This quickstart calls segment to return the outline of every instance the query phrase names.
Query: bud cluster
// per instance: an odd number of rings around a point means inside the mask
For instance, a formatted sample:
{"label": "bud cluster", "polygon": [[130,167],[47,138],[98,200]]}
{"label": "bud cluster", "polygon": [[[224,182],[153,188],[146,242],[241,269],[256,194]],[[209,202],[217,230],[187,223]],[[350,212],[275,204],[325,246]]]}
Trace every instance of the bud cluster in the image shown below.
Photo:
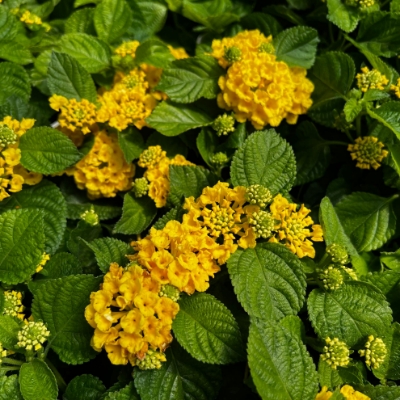
{"label": "bud cluster", "polygon": [[257,205],[261,208],[264,208],[272,201],[273,197],[271,193],[267,188],[263,186],[258,184],[254,184],[246,188],[246,198],[247,202],[253,205]]}
{"label": "bud cluster", "polygon": [[12,316],[20,319],[24,319],[24,313],[23,315],[24,307],[22,304],[22,294],[23,293],[12,290],[14,291],[5,291],[4,294],[4,301],[3,314],[6,315]]}
{"label": "bud cluster", "polygon": [[345,342],[341,341],[337,338],[331,339],[329,337],[325,339],[326,345],[323,349],[323,353],[320,358],[325,361],[333,369],[337,369],[337,367],[344,367],[348,365],[350,361],[350,350]]}
{"label": "bud cluster", "polygon": [[236,129],[234,127],[235,121],[234,117],[225,113],[224,114],[217,117],[214,121],[212,126],[213,128],[216,132],[218,136],[226,135],[230,132],[232,132]]}
{"label": "bud cluster", "polygon": [[6,125],[0,125],[0,147],[5,147],[9,145],[17,143],[16,142],[18,137],[16,133]]}
{"label": "bud cluster", "polygon": [[169,284],[165,284],[167,285],[162,285],[160,290],[159,295],[161,297],[167,297],[176,302],[178,301],[180,297],[180,293],[179,289]]}
{"label": "bud cluster", "polygon": [[371,367],[375,369],[379,368],[386,358],[387,354],[387,348],[385,344],[381,338],[376,338],[372,335],[370,335],[366,344],[365,345],[365,350],[359,350],[360,356],[365,357],[365,361],[366,365]]}
{"label": "bud cluster", "polygon": [[264,211],[260,210],[259,212],[254,212],[250,218],[249,217],[249,222],[252,227],[253,231],[255,232],[256,238],[260,237],[266,239],[271,236],[275,225],[275,221],[270,212]]}
{"label": "bud cluster", "polygon": [[162,365],[162,362],[165,362],[166,360],[165,354],[162,353],[158,351],[155,351],[151,349],[149,349],[142,360],[138,359],[137,358],[136,365],[139,369],[144,370],[156,369],[160,369]]}
{"label": "bud cluster", "polygon": [[144,177],[140,178],[135,179],[132,190],[136,198],[139,198],[147,194],[147,193],[149,189],[149,184],[148,180]]}
{"label": "bud cluster", "polygon": [[40,321],[28,321],[18,333],[18,341],[17,346],[26,350],[31,351],[37,351],[42,348],[42,344],[46,341],[50,334],[44,323]]}
{"label": "bud cluster", "polygon": [[99,217],[97,213],[95,211],[93,205],[92,205],[90,209],[91,210],[86,210],[85,212],[80,215],[81,219],[87,223],[92,226],[95,226],[99,224]]}
{"label": "bud cluster", "polygon": [[324,269],[320,272],[319,277],[321,280],[325,289],[328,290],[336,290],[340,288],[344,281],[342,272],[340,268],[334,265],[330,265],[328,268]]}

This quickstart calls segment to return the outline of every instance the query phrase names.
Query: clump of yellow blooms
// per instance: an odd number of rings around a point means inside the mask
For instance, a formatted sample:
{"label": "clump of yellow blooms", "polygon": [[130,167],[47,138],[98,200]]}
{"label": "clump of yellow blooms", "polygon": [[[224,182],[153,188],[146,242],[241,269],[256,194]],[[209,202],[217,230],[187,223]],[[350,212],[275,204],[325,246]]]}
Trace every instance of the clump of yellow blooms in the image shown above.
{"label": "clump of yellow blooms", "polygon": [[135,170],[134,165],[126,162],[118,141],[117,135],[113,133],[109,134],[105,131],[100,131],[94,133],[94,145],[87,155],[80,160],[76,165],[67,171],[67,174],[73,175],[76,183],[79,189],[87,189],[88,195],[91,199],[103,197],[115,197],[118,191],[126,191],[130,189],[132,185],[132,180]]}
{"label": "clump of yellow blooms", "polygon": [[[276,220],[276,224],[274,230],[276,232],[275,236],[270,239],[270,242],[277,242],[281,241],[295,254],[300,258],[307,256],[315,258],[315,250],[311,241],[323,241],[323,232],[320,225],[313,224],[312,218],[308,215],[311,211],[302,204],[298,211],[296,204],[291,203],[279,193],[274,199],[270,207],[272,217]],[[309,228],[311,224],[311,229]]]}
{"label": "clump of yellow blooms", "polygon": [[135,56],[136,50],[139,45],[140,45],[139,41],[129,41],[123,43],[113,51],[118,55],[121,57],[131,56],[133,59]]}
{"label": "clump of yellow blooms", "polygon": [[137,262],[148,270],[153,278],[161,285],[171,285],[186,293],[191,294],[195,291],[203,292],[209,288],[209,278],[220,270],[217,260],[221,264],[227,260],[227,250],[225,245],[219,244],[207,234],[207,231],[198,226],[191,226],[186,219],[183,223],[176,221],[169,221],[161,231],[151,227],[149,235],[145,238],[131,244],[138,253],[128,257]]}
{"label": "clump of yellow blooms", "polygon": [[49,100],[51,108],[60,112],[58,120],[62,128],[66,128],[73,132],[78,131],[84,134],[88,134],[96,123],[96,105],[90,102],[86,98],[79,101],[75,99],[68,99],[62,96],[56,95],[52,95]]}
{"label": "clump of yellow blooms", "polygon": [[349,6],[356,7],[357,7],[362,11],[364,11],[376,4],[375,0],[345,0],[345,4]]}
{"label": "clump of yellow blooms", "polygon": [[40,321],[30,321],[24,320],[25,325],[22,328],[18,333],[18,341],[17,346],[26,350],[30,352],[39,351],[43,349],[43,343],[47,340],[50,335],[50,331],[49,331],[44,323]]}
{"label": "clump of yellow blooms", "polygon": [[385,361],[387,354],[387,348],[385,344],[381,338],[376,338],[372,335],[370,335],[365,345],[365,349],[359,351],[360,356],[365,357],[365,361],[366,365],[375,369],[379,368],[381,364]]}
{"label": "clump of yellow blooms", "polygon": [[394,93],[399,99],[400,97],[400,78],[398,78],[397,81],[396,85],[393,84],[390,86],[390,90],[394,91]]}
{"label": "clump of yellow blooms", "polygon": [[24,316],[23,312],[25,307],[22,304],[22,293],[17,291],[12,290],[10,291],[4,291],[4,298],[3,315],[8,315],[23,320]]}
{"label": "clump of yellow blooms", "polygon": [[[4,349],[2,344],[0,341],[0,364],[2,364],[3,360],[3,358],[7,357],[8,353],[6,349]],[[1,4],[1,0],[0,2]]]}
{"label": "clump of yellow blooms", "polygon": [[212,54],[224,68],[229,67],[225,76],[221,76],[218,82],[222,92],[217,97],[218,107],[228,110],[233,110],[236,120],[240,122],[250,120],[256,129],[262,129],[265,125],[278,126],[284,118],[290,124],[296,124],[299,115],[304,114],[312,106],[311,94],[315,88],[312,82],[306,78],[306,70],[302,68],[290,67],[285,63],[277,60],[273,52],[272,37],[266,37],[257,30],[241,32],[232,38],[225,38],[221,40],[214,40],[212,44],[213,50]]}
{"label": "clump of yellow blooms", "polygon": [[10,196],[10,193],[15,193],[21,191],[23,184],[34,185],[41,181],[42,175],[37,173],[29,172],[20,164],[21,152],[19,148],[19,139],[25,132],[33,127],[35,119],[24,119],[20,122],[7,115],[0,123],[0,201]]}
{"label": "clump of yellow blooms", "polygon": [[348,144],[348,150],[350,153],[352,159],[357,161],[356,167],[363,169],[367,169],[374,168],[375,170],[379,168],[383,159],[389,154],[388,151],[383,149],[384,145],[382,142],[378,141],[378,138],[373,136],[368,136],[364,137],[359,137],[355,140],[355,144]]}
{"label": "clump of yellow blooms", "polygon": [[384,90],[389,81],[386,76],[382,74],[376,69],[369,70],[369,68],[365,66],[365,67],[361,68],[361,73],[356,74],[357,84],[358,88],[363,92],[367,92],[370,89]]}
{"label": "clump of yellow blooms", "polygon": [[337,367],[343,367],[347,366],[350,362],[350,350],[345,342],[341,341],[337,338],[331,339],[329,337],[325,339],[326,345],[323,349],[323,354],[321,354],[321,359],[325,361],[332,369],[337,369]]}
{"label": "clump of yellow blooms", "polygon": [[20,21],[23,22],[28,25],[42,25],[43,22],[42,21],[40,17],[27,10],[23,12],[20,18]]}
{"label": "clump of yellow blooms", "polygon": [[169,165],[178,165],[182,166],[189,165],[195,165],[187,160],[183,155],[177,155],[171,159],[166,156],[166,152],[159,146],[151,146],[141,154],[137,165],[146,169],[144,176],[149,183],[148,188],[148,194],[155,202],[157,208],[165,207],[170,187],[169,174]]}
{"label": "clump of yellow blooms", "polygon": [[179,305],[169,298],[159,295],[161,284],[147,271],[136,264],[131,264],[125,269],[112,262],[109,271],[105,276],[99,291],[93,292],[90,297],[90,303],[85,310],[86,321],[95,329],[91,342],[92,347],[98,352],[105,348],[111,363],[119,365],[125,365],[129,363],[146,369],[150,367],[159,368],[165,357],[155,355],[154,353],[161,354],[156,350],[164,351],[172,340],[171,330],[172,322],[179,310]]}
{"label": "clump of yellow blooms", "polygon": [[44,252],[40,261],[36,269],[36,273],[40,273],[39,272],[44,269],[43,268],[47,262],[48,261],[50,260],[50,255]]}
{"label": "clump of yellow blooms", "polygon": [[[355,390],[352,386],[348,385],[345,385],[341,388],[340,392],[346,400],[372,400],[367,396],[358,391]],[[329,391],[327,386],[323,386],[321,390],[317,395],[315,399],[316,400],[328,400],[333,396],[333,392]]]}

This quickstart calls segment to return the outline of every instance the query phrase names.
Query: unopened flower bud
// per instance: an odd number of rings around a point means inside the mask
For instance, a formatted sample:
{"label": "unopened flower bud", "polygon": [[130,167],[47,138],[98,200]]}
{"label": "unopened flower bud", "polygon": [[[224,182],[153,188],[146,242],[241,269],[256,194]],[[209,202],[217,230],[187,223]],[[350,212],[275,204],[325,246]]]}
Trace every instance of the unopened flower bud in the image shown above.
{"label": "unopened flower bud", "polygon": [[99,224],[99,217],[97,213],[95,211],[93,205],[92,205],[90,209],[91,210],[86,210],[85,212],[80,215],[81,219],[85,221],[87,223],[92,226],[95,226]]}
{"label": "unopened flower bud", "polygon": [[169,284],[165,284],[167,285],[162,285],[160,290],[159,295],[161,297],[167,297],[176,302],[179,300],[180,296],[180,290],[175,287]]}
{"label": "unopened flower bud", "polygon": [[225,50],[224,57],[228,62],[232,64],[233,62],[240,61],[242,53],[240,49],[235,46],[231,46],[233,47],[225,47]]}
{"label": "unopened flower bud", "polygon": [[228,135],[229,132],[233,132],[235,129],[234,127],[235,121],[234,117],[225,113],[222,115],[218,116],[215,120],[212,125],[213,128],[216,132],[218,136],[224,135]]}
{"label": "unopened flower bud", "polygon": [[365,357],[365,361],[366,365],[374,369],[379,368],[381,364],[385,361],[387,354],[387,348],[385,344],[381,338],[376,338],[372,335],[370,335],[366,344],[365,345],[365,350],[359,350],[360,356]]}
{"label": "unopened flower bud", "polygon": [[327,345],[323,349],[323,354],[321,354],[321,359],[325,361],[331,368],[336,369],[339,367],[344,367],[348,365],[350,361],[350,350],[345,342],[341,341],[337,338],[331,339],[329,337],[325,340]]}
{"label": "unopened flower bud", "polygon": [[269,238],[272,234],[272,230],[273,230],[275,225],[275,221],[270,213],[265,211],[260,210],[260,211],[253,213],[251,217],[249,218],[249,222],[257,238],[261,237],[265,239]]}
{"label": "unopened flower bud", "polygon": [[16,142],[18,137],[16,133],[6,125],[4,125],[0,124],[0,147],[5,147],[9,145],[17,143]]}
{"label": "unopened flower bud", "polygon": [[146,178],[144,177],[140,178],[135,179],[132,190],[134,194],[135,197],[139,198],[147,194],[147,193],[149,189],[149,184]]}
{"label": "unopened flower bud", "polygon": [[210,159],[210,162],[214,165],[218,167],[222,167],[223,166],[229,162],[229,159],[226,154],[222,152],[217,152],[219,153],[215,153]]}
{"label": "unopened flower bud", "polygon": [[160,369],[162,365],[162,362],[165,362],[166,360],[165,354],[158,351],[155,351],[151,349],[149,349],[142,360],[138,359],[136,361],[136,366],[138,366],[140,370]]}
{"label": "unopened flower bud", "polygon": [[246,188],[246,201],[253,205],[257,205],[261,208],[264,208],[272,201],[273,197],[271,193],[267,188],[263,186],[258,184],[254,184]]}
{"label": "unopened flower bud", "polygon": [[340,269],[334,265],[330,265],[325,269],[320,272],[319,277],[323,283],[324,288],[327,290],[336,290],[340,288],[344,281],[343,275],[341,269]]}
{"label": "unopened flower bud", "polygon": [[7,315],[15,317],[20,319],[24,319],[24,313],[23,315],[24,307],[22,304],[22,293],[17,291],[12,290],[14,291],[5,291],[4,294],[4,300],[3,315]]}
{"label": "unopened flower bud", "polygon": [[31,352],[39,351],[43,347],[42,345],[47,339],[50,335],[50,333],[43,322],[39,321],[29,321],[18,333],[18,341],[17,346]]}
{"label": "unopened flower bud", "polygon": [[338,264],[344,265],[349,263],[349,257],[346,249],[342,246],[338,244],[334,243],[326,247],[326,251],[331,257],[332,262]]}

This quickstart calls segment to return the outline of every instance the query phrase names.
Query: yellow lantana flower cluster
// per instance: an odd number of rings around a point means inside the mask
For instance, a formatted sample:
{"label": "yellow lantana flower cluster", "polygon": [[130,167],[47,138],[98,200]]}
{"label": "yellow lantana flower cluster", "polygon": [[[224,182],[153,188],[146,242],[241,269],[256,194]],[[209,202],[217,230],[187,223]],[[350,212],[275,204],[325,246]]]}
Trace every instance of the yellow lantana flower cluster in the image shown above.
{"label": "yellow lantana flower cluster", "polygon": [[34,185],[41,181],[42,175],[37,173],[29,172],[20,164],[21,154],[19,147],[19,138],[28,130],[33,127],[35,119],[24,119],[20,122],[7,115],[0,123],[0,201],[10,196],[10,193],[15,193],[21,191],[23,184]]}
{"label": "yellow lantana flower cluster", "polygon": [[35,272],[38,273],[43,270],[43,269],[45,265],[50,259],[50,255],[44,252],[40,261],[39,264],[38,264]]}
{"label": "yellow lantana flower cluster", "polygon": [[[132,264],[125,269],[112,262],[109,271],[105,276],[99,291],[91,293],[90,303],[85,310],[86,321],[95,329],[91,342],[92,347],[98,352],[105,348],[111,363],[125,366],[128,362],[132,365],[142,365],[149,350],[159,350],[163,353],[172,339],[171,330],[172,322],[179,310],[179,305],[168,297],[160,296],[161,284],[147,271],[136,264]],[[165,357],[158,357],[158,361],[165,361]]]}
{"label": "yellow lantana flower cluster", "polygon": [[187,165],[195,165],[187,160],[183,155],[177,155],[171,159],[166,156],[166,152],[159,146],[156,146],[151,146],[141,154],[137,165],[146,169],[144,176],[149,182],[148,195],[155,201],[156,207],[160,208],[166,206],[167,198],[170,188],[169,173],[169,165],[178,165],[182,166]]}
{"label": "yellow lantana flower cluster", "polygon": [[94,133],[94,145],[87,155],[80,160],[75,166],[66,171],[68,175],[73,175],[76,183],[79,189],[87,189],[89,198],[93,199],[104,197],[115,197],[118,191],[126,191],[131,189],[135,168],[133,164],[126,162],[118,141],[117,135],[113,133],[109,134],[105,130]]}
{"label": "yellow lantana flower cluster", "polygon": [[384,144],[377,139],[379,138],[372,136],[368,136],[364,137],[359,137],[355,140],[355,144],[348,144],[348,150],[350,153],[352,159],[357,161],[356,167],[363,169],[367,169],[374,168],[375,170],[379,168],[383,159],[389,154],[387,150],[384,150]]}
{"label": "yellow lantana flower cluster", "polygon": [[90,102],[86,98],[79,101],[75,99],[68,99],[62,96],[56,95],[52,95],[49,100],[51,108],[60,112],[58,120],[62,128],[67,128],[73,132],[81,132],[85,134],[89,133],[96,123],[96,105]]}
{"label": "yellow lantana flower cluster", "polygon": [[17,318],[23,320],[25,316],[23,312],[25,308],[22,303],[22,293],[18,291],[13,290],[4,291],[4,302],[2,314],[12,316]]}
{"label": "yellow lantana flower cluster", "polygon": [[[371,398],[365,395],[360,392],[355,390],[352,386],[348,385],[344,385],[340,390],[340,392],[346,400],[371,400]],[[316,400],[328,400],[333,396],[333,392],[329,391],[327,386],[323,386],[321,390],[317,395],[315,399]]]}
{"label": "yellow lantana flower cluster", "polygon": [[272,37],[266,37],[257,30],[240,32],[232,38],[225,38],[221,40],[214,40],[212,44],[213,51],[211,55],[215,57],[224,68],[228,67],[226,75],[220,77],[218,84],[222,92],[218,95],[217,100],[219,107],[228,110],[233,110],[236,119],[240,122],[250,120],[256,129],[262,129],[265,125],[278,126],[284,118],[290,124],[296,124],[299,115],[304,114],[312,106],[311,94],[315,88],[312,82],[306,78],[307,71],[303,68],[289,67],[286,63],[276,60],[272,43]]}
{"label": "yellow lantana flower cluster", "polygon": [[357,84],[358,88],[363,92],[367,92],[370,89],[384,90],[389,81],[386,76],[382,74],[376,69],[369,70],[369,68],[365,66],[365,67],[361,68],[361,73],[356,74]]}

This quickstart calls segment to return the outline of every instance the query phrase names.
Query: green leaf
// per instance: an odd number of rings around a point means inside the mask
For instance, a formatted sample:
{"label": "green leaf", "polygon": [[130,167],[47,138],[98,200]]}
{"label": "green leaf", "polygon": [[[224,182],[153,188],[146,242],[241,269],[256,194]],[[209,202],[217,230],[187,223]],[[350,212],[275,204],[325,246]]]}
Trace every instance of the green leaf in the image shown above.
{"label": "green leaf", "polygon": [[52,254],[57,250],[62,240],[66,226],[66,213],[67,215],[66,203],[58,187],[54,184],[45,180],[37,185],[25,189],[0,202],[0,212],[11,210],[18,208],[24,209],[43,210],[43,216],[45,240],[45,252]]}
{"label": "green leaf", "polygon": [[295,185],[301,185],[313,181],[322,177],[329,165],[331,158],[331,154],[329,144],[319,136],[318,132],[314,124],[308,121],[303,121],[297,128],[292,143],[296,159],[297,171]]}
{"label": "green leaf", "polygon": [[38,359],[35,359],[30,362],[24,363],[21,367],[19,375],[19,381],[21,392],[25,400],[36,400],[40,398],[42,400],[56,400],[58,395],[58,387],[54,375],[46,363]]}
{"label": "green leaf", "polygon": [[8,8],[2,6],[1,8],[0,6],[0,40],[10,40],[14,39],[18,32],[17,24],[17,20],[15,16],[12,14]]}
{"label": "green leaf", "polygon": [[183,166],[171,165],[169,171],[170,187],[169,198],[175,206],[182,204],[182,199],[192,196],[196,198],[200,196],[203,188],[207,186],[212,186],[217,183],[218,179],[215,175],[205,168],[197,166]]}
{"label": "green leaf", "polygon": [[381,252],[380,261],[385,264],[385,266],[395,271],[400,272],[400,249],[399,249],[395,252]]}
{"label": "green leaf", "polygon": [[219,301],[211,295],[203,293],[197,293],[190,296],[185,296],[179,301],[180,310],[173,322],[173,330],[176,338],[183,348],[196,359],[203,362],[213,364],[227,364],[242,361],[244,357],[244,351],[241,336],[238,325],[230,311]]}
{"label": "green leaf", "polygon": [[324,126],[331,128],[336,128],[336,117],[340,115],[343,109],[345,104],[345,100],[338,98],[336,99],[330,99],[319,103],[312,106],[308,112],[308,115],[316,122]]}
{"label": "green leaf", "polygon": [[72,57],[66,54],[53,52],[51,56],[51,60],[48,69],[47,83],[51,93],[61,95],[69,99],[75,99],[79,101],[83,98],[95,103],[97,95],[94,83],[89,73]]}
{"label": "green leaf", "polygon": [[120,39],[132,23],[132,12],[125,0],[102,0],[100,4],[98,4],[95,10],[94,19],[95,28],[99,38],[109,43],[112,43]]}
{"label": "green leaf", "polygon": [[102,397],[102,400],[140,400],[135,387],[133,381],[126,386],[122,389],[115,391],[110,392],[104,397]]}
{"label": "green leaf", "polygon": [[365,56],[374,68],[375,68],[383,74],[389,79],[389,84],[393,84],[397,83],[397,79],[399,78],[399,75],[395,68],[394,68],[390,65],[386,63],[379,57],[367,51],[362,47],[360,49],[361,51]]}
{"label": "green leaf", "polygon": [[18,339],[18,333],[21,328],[22,321],[10,316],[6,315],[0,315],[0,341],[4,347],[10,350],[16,350]]}
{"label": "green leaf", "polygon": [[184,143],[181,136],[175,140],[170,140],[169,137],[163,135],[157,132],[153,132],[148,138],[146,142],[146,148],[150,146],[160,145],[164,151],[166,151],[168,158],[172,158],[176,155],[180,154],[186,157],[188,153],[188,148]]}
{"label": "green leaf", "polygon": [[235,152],[231,166],[231,178],[234,186],[249,186],[255,184],[259,184],[268,188],[274,195],[282,191],[289,191],[295,181],[296,171],[296,163],[293,151],[290,145],[276,133],[274,129],[262,131],[258,131],[249,136],[244,145]]}
{"label": "green leaf", "polygon": [[[362,104],[359,103],[357,99],[353,98],[350,98],[346,103],[343,110],[345,115],[346,121],[350,123],[354,121],[357,116],[359,115],[362,110]],[[365,98],[369,93],[373,91],[374,90],[369,90],[364,97],[365,102],[366,101],[371,101],[367,98]],[[375,99],[370,99],[373,100]]]}
{"label": "green leaf", "polygon": [[84,33],[71,33],[62,36],[60,41],[61,51],[73,57],[90,73],[96,73],[102,71],[110,65],[111,57],[111,51],[107,44],[99,39]]}
{"label": "green leaf", "polygon": [[68,137],[58,130],[48,127],[38,127],[31,129],[22,136],[20,140],[21,158],[21,164],[28,170],[45,174],[52,174],[60,172],[78,161],[81,156],[74,144]]}
{"label": "green leaf", "polygon": [[398,34],[397,34],[400,28],[400,15],[390,13],[381,11],[370,13],[361,21],[356,41],[365,49],[377,56],[390,57],[396,56],[400,51],[400,40]]}
{"label": "green leaf", "polygon": [[374,400],[400,400],[400,387],[396,386],[383,386],[379,385],[375,386],[369,385],[356,385],[355,388],[362,393]]}
{"label": "green leaf", "polygon": [[167,223],[168,222],[172,220],[181,221],[184,214],[185,214],[185,210],[184,210],[180,207],[176,206],[178,207],[175,207],[170,210],[156,221],[153,225],[154,229],[160,230],[164,228]]}
{"label": "green leaf", "polygon": [[81,364],[95,357],[96,353],[90,345],[90,340],[93,333],[93,329],[86,321],[84,315],[84,309],[89,303],[89,299],[91,291],[96,291],[99,287],[100,279],[89,275],[74,275],[48,281],[37,290],[32,305],[32,313],[35,319],[42,319],[46,324],[51,333],[48,344],[58,355],[63,362],[70,364]]}
{"label": "green leaf", "polygon": [[248,361],[252,377],[258,392],[262,399],[287,400],[314,400],[318,389],[318,382],[314,364],[299,336],[295,335],[288,329],[275,322],[269,321],[262,322],[253,320],[250,326],[250,332],[248,342]]}
{"label": "green leaf", "polygon": [[125,160],[130,164],[134,159],[138,159],[141,153],[145,150],[145,146],[143,138],[139,130],[133,126],[132,126],[122,132],[118,132],[118,142],[124,154]]}
{"label": "green leaf", "polygon": [[391,310],[383,294],[371,285],[361,282],[353,281],[345,284],[339,289],[331,292],[325,292],[320,289],[314,289],[310,294],[308,300],[308,307],[309,317],[314,328],[319,337],[324,340],[328,337],[336,337],[345,342],[350,347],[360,343],[371,334],[375,336],[382,337],[388,334],[390,329],[390,325],[392,320]]}
{"label": "green leaf", "polygon": [[140,45],[136,50],[135,55],[135,61],[139,64],[145,63],[156,66],[161,68],[166,66],[175,59],[168,47],[164,43],[159,40],[155,39],[151,39],[146,41]]}
{"label": "green leaf", "polygon": [[365,368],[362,363],[358,361],[355,365],[351,365],[343,368],[339,367],[336,369],[334,369],[328,364],[320,358],[318,365],[318,369],[319,381],[321,386],[326,386],[329,388],[334,388],[341,385],[345,383],[349,384],[360,383],[364,383],[364,375],[362,371],[366,369]]}
{"label": "green leaf", "polygon": [[314,64],[318,41],[319,43],[318,33],[315,29],[303,26],[299,26],[297,27],[289,28],[279,34],[274,40],[275,53],[278,60],[283,61],[290,66],[295,66],[308,69]]}
{"label": "green leaf", "polygon": [[278,21],[273,17],[271,15],[259,12],[255,12],[247,15],[241,19],[241,23],[245,29],[254,30],[252,29],[257,29],[261,32],[266,36],[273,35],[271,36],[275,37],[281,32],[282,28]]}
{"label": "green leaf", "polygon": [[72,13],[65,23],[65,34],[74,33],[83,33],[93,35],[97,34],[94,27],[94,14],[95,10],[92,8],[84,8],[76,11]]}
{"label": "green leaf", "polygon": [[157,85],[157,89],[166,93],[171,100],[178,103],[191,103],[203,97],[210,99],[216,98],[219,91],[218,82],[219,77],[225,72],[218,64],[217,60],[209,56],[198,56],[172,62],[170,67],[163,70],[163,72],[160,83]]}
{"label": "green leaf", "polygon": [[377,120],[392,131],[400,140],[400,122],[398,117],[400,110],[400,103],[394,101],[390,101],[383,104],[378,108],[367,108],[368,114],[373,118]]}
{"label": "green leaf", "polygon": [[0,58],[9,61],[13,62],[17,64],[24,65],[29,64],[33,62],[33,58],[31,52],[27,49],[22,47],[19,43],[12,41],[2,41],[0,44]]}
{"label": "green leaf", "polygon": [[304,302],[305,296],[306,281],[301,262],[292,252],[282,245],[271,243],[260,243],[254,249],[238,250],[228,259],[228,269],[236,295],[246,312],[252,317],[274,320],[279,320],[288,315],[296,315],[300,310]]}
{"label": "green leaf", "polygon": [[153,201],[149,197],[135,198],[130,192],[124,195],[124,204],[121,219],[115,224],[114,233],[120,233],[129,235],[134,234],[139,234],[148,227],[156,215],[157,211]]}
{"label": "green leaf", "polygon": [[104,273],[108,272],[111,263],[115,262],[122,266],[126,265],[128,261],[126,255],[131,253],[132,249],[130,245],[117,239],[109,237],[94,240],[90,243],[86,242],[86,244],[90,249],[94,251],[97,263],[101,271]]}
{"label": "green leaf", "polygon": [[151,1],[145,0],[128,0],[128,4],[133,12],[133,21],[131,27],[135,27],[131,30],[133,35],[133,39],[140,41],[144,41],[162,29],[166,21],[168,8],[164,2],[160,0],[155,0]]}
{"label": "green leaf", "polygon": [[100,379],[92,375],[88,374],[77,376],[70,381],[65,391],[64,396],[64,400],[99,400],[104,393],[106,389]]}
{"label": "green leaf", "polygon": [[146,120],[150,127],[155,129],[166,136],[176,136],[191,129],[209,125],[214,121],[215,117],[208,110],[197,103],[186,105],[181,105],[175,104],[169,101],[163,101],[155,108],[150,116]]}
{"label": "green leaf", "polygon": [[8,376],[4,376],[0,377],[0,400],[24,400],[20,391],[18,379],[18,375],[12,375]]}
{"label": "green leaf", "polygon": [[140,395],[142,400],[152,400],[156,399],[161,400],[177,399],[198,400],[210,400],[215,399],[219,389],[221,374],[219,366],[207,365],[194,359],[188,354],[174,341],[171,347],[167,348],[166,355],[167,361],[163,363],[161,369],[144,371],[139,370],[135,372],[135,385]]}
{"label": "green leaf", "polygon": [[208,166],[212,167],[211,158],[216,152],[218,145],[218,138],[215,131],[211,127],[206,127],[201,130],[196,140],[197,149],[199,150],[200,154]]}
{"label": "green leaf", "polygon": [[395,198],[384,198],[369,193],[355,192],[350,195],[345,197],[337,204],[336,209],[337,214],[342,223],[345,232],[358,252],[376,250],[389,240],[391,236],[395,233],[396,223],[396,218],[392,209],[392,202]]}
{"label": "green leaf", "polygon": [[27,280],[35,271],[38,264],[41,259],[44,249],[43,216],[42,211],[33,209],[29,210],[14,210],[5,212],[0,215],[0,281],[9,284],[16,284]]}
{"label": "green leaf", "polygon": [[327,19],[333,23],[341,29],[346,32],[352,32],[357,26],[358,22],[360,18],[360,13],[357,7],[348,6],[340,0],[327,0],[328,12]]}
{"label": "green leaf", "polygon": [[28,74],[22,66],[9,62],[0,62],[0,74],[2,81],[0,88],[0,104],[5,103],[10,96],[15,95],[21,97],[23,100],[28,101],[30,97],[31,91],[31,87]]}

